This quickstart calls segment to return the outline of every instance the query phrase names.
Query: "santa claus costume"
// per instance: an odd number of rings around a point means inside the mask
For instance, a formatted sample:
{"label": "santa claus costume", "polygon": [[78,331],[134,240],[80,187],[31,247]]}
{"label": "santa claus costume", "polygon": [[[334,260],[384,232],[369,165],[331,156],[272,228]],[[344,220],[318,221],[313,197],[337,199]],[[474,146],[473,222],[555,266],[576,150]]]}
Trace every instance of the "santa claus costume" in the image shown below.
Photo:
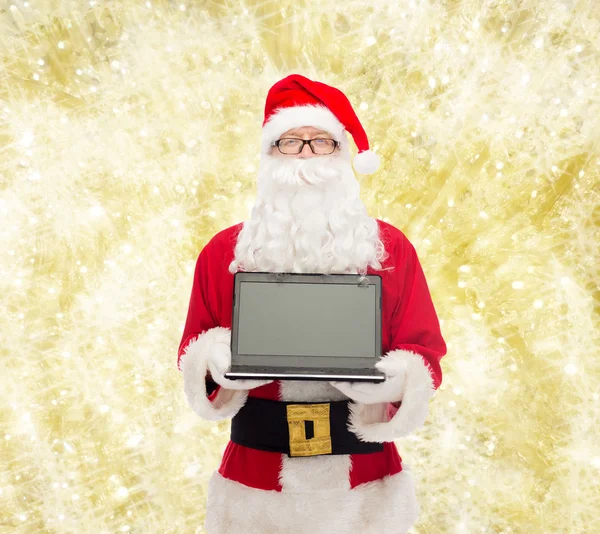
{"label": "santa claus costume", "polygon": [[[427,416],[429,400],[443,380],[439,361],[447,351],[422,268],[413,246],[399,229],[367,215],[352,168],[346,131],[352,135],[359,151],[353,167],[362,174],[376,171],[379,159],[369,148],[367,137],[348,99],[338,89],[293,74],[273,85],[266,101],[257,200],[249,220],[219,232],[202,248],[197,260],[187,318],[178,353],[178,366],[183,372],[185,395],[196,414],[210,420],[245,418],[248,404],[276,407],[298,403],[346,407],[346,430],[364,443],[380,444],[377,451],[297,457],[289,454],[244,445],[232,437],[225,450],[221,464],[210,480],[205,527],[209,534],[348,534],[403,534],[416,522],[419,512],[414,481],[409,468],[400,458],[394,441],[422,426]],[[240,271],[307,273],[353,273],[382,276],[382,358],[377,367],[386,373],[386,382],[379,384],[296,381],[230,381],[222,377],[231,360],[230,346],[234,273]],[[340,153],[304,159],[269,154],[274,142],[289,129],[308,125],[327,131],[340,145]]]}

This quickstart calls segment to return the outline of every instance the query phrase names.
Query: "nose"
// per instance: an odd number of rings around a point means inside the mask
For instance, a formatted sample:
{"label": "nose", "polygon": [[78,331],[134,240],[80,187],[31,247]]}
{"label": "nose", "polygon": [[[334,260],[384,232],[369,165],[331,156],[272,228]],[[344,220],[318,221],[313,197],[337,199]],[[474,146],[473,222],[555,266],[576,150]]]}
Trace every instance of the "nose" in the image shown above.
{"label": "nose", "polygon": [[306,159],[314,156],[314,155],[308,143],[306,143],[303,148],[301,152],[296,156],[300,159]]}

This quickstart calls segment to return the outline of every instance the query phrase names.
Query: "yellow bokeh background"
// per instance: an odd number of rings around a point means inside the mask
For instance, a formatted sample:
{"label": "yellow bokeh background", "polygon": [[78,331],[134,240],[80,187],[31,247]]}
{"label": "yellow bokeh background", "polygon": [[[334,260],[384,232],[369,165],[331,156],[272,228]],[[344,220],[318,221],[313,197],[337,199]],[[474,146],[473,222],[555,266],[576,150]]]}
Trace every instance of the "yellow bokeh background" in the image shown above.
{"label": "yellow bokeh background", "polygon": [[228,435],[228,422],[203,422],[187,406],[176,360],[197,254],[214,232],[245,219],[253,202],[265,96],[272,83],[293,72],[340,88],[351,100],[383,165],[376,174],[358,177],[369,213],[402,228],[419,253],[448,346],[443,383],[433,400],[425,427],[397,444],[416,476],[421,515],[411,534],[599,533],[600,529],[600,335],[599,331],[600,125],[600,9],[594,0],[367,1],[243,0],[183,2],[119,0],[79,2],[15,1],[0,4],[0,533],[202,533],[208,477],[217,466]]}

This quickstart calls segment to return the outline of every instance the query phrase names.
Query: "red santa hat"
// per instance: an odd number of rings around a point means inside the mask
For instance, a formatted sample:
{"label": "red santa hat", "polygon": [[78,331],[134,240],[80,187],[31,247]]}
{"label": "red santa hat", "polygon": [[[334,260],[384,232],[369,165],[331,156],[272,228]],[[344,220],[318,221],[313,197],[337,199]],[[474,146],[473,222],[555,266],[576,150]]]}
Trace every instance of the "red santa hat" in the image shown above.
{"label": "red santa hat", "polygon": [[299,74],[292,74],[274,84],[268,92],[265,108],[262,149],[264,153],[269,153],[272,145],[283,133],[293,128],[309,126],[325,130],[347,150],[347,142],[344,129],[351,134],[358,149],[358,153],[355,157],[353,163],[355,170],[362,174],[370,174],[376,171],[380,162],[379,156],[370,150],[367,136],[347,97],[339,90],[326,84],[311,80]]}

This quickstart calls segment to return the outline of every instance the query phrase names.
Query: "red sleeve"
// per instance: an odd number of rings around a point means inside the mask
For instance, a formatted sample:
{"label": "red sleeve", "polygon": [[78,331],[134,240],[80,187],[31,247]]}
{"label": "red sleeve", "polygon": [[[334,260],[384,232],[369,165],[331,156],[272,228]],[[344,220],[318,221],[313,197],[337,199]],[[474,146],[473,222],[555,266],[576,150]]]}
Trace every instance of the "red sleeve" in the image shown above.
{"label": "red sleeve", "polygon": [[441,333],[439,322],[426,281],[423,270],[414,247],[406,238],[403,243],[399,244],[395,259],[397,268],[399,299],[394,310],[391,321],[392,339],[390,350],[404,349],[419,354],[423,357],[433,379],[435,390],[439,387],[442,381],[442,373],[440,365],[440,361],[447,351],[446,345]]}
{"label": "red sleeve", "polygon": [[[181,341],[178,350],[177,367],[181,371],[180,364],[184,350],[191,340],[211,328],[218,326],[214,314],[211,310],[209,302],[209,289],[208,285],[211,278],[209,275],[208,250],[208,244],[200,253],[197,259],[195,269],[186,321]],[[213,284],[217,281],[213,279]]]}

